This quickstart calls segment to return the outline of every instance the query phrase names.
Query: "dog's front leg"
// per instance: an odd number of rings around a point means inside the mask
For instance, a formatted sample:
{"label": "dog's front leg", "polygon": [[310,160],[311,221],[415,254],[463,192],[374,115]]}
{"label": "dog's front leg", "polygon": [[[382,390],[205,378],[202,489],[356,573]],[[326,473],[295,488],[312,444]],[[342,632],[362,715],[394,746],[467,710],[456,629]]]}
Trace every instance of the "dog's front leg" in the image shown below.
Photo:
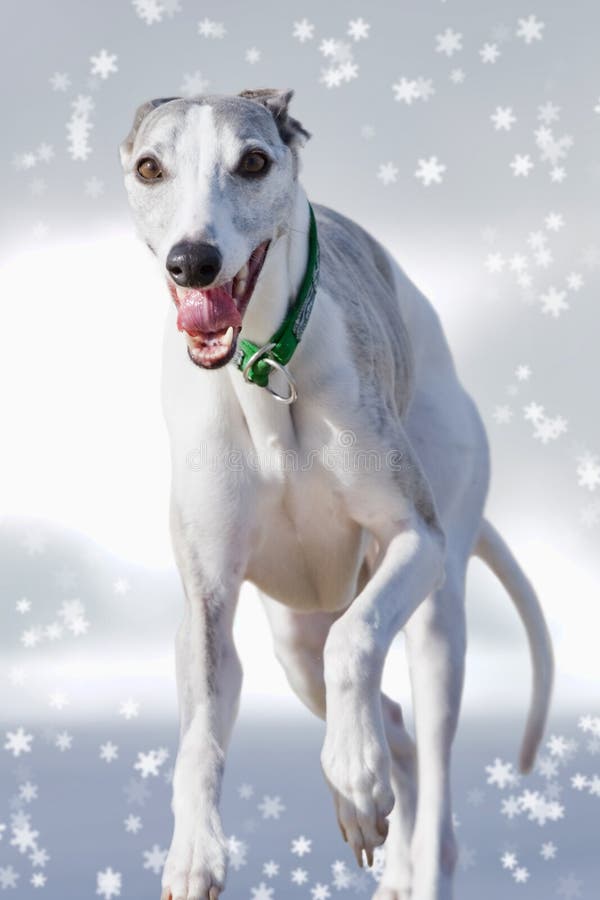
{"label": "dog's front leg", "polygon": [[331,627],[324,649],[324,671],[326,687],[326,735],[321,757],[324,772],[333,794],[342,834],[351,845],[361,867],[363,848],[371,865],[374,847],[384,842],[387,832],[386,817],[393,807],[394,799],[390,778],[390,760],[384,729],[380,699],[380,687],[384,661],[392,639],[404,625],[418,606],[443,578],[443,540],[438,528],[426,522],[414,509],[404,521],[374,529],[381,548],[379,565],[373,576],[348,609]]}
{"label": "dog's front leg", "polygon": [[237,546],[224,540],[222,552],[212,545],[210,558],[203,562],[208,535],[192,522],[184,524],[176,512],[172,512],[172,530],[175,552],[185,591],[185,614],[176,638],[176,659],[181,725],[180,744],[173,779],[174,834],[163,874],[163,900],[216,900],[224,886],[226,871],[226,846],[218,808],[225,753],[238,705],[242,678],[241,666],[232,638],[232,626],[239,588],[240,561],[231,559],[229,549]]}

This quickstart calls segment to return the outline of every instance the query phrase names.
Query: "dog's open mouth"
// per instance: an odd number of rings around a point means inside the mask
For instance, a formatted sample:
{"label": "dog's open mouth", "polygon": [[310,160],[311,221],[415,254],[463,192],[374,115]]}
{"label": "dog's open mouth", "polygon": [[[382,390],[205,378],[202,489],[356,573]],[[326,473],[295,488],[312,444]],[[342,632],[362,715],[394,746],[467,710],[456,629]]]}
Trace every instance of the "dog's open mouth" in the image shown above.
{"label": "dog's open mouth", "polygon": [[270,241],[265,241],[256,248],[232,280],[207,289],[178,287],[169,279],[168,286],[178,311],[177,324],[179,330],[185,332],[189,357],[196,365],[206,368],[216,368],[229,362],[235,352],[238,336],[242,326],[242,319],[251,297],[264,262]]}

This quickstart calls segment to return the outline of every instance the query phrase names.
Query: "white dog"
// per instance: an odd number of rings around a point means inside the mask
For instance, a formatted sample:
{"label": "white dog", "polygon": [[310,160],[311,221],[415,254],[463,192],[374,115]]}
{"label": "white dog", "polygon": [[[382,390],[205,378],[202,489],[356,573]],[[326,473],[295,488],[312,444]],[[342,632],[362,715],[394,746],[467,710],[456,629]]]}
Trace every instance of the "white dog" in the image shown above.
{"label": "white dog", "polygon": [[[260,90],[233,96],[215,95],[152,101],[140,107],[120,153],[136,226],[164,272],[172,299],[164,341],[163,403],[172,449],[171,537],[186,596],[186,613],[176,641],[182,730],[173,783],[174,834],[163,877],[163,899],[216,900],[224,886],[227,854],[218,808],[225,753],[238,705],[243,672],[231,635],[240,585],[247,579],[260,590],[273,632],[275,651],[296,694],[327,724],[321,763],[333,795],[340,827],[361,866],[386,839],[386,863],[376,900],[450,900],[456,855],[450,800],[449,763],[463,686],[465,643],[464,585],[467,563],[474,552],[491,566],[512,597],[527,629],[534,665],[533,698],[521,755],[521,770],[530,770],[545,726],[553,673],[551,642],[535,593],[500,536],[483,517],[489,475],[487,439],[475,406],[459,382],[436,312],[387,251],[356,223],[321,205],[310,205],[298,180],[299,149],[309,134],[287,111],[292,91]],[[381,692],[380,681],[388,647],[401,628],[405,632],[414,704],[416,746],[405,729],[399,705]]]}

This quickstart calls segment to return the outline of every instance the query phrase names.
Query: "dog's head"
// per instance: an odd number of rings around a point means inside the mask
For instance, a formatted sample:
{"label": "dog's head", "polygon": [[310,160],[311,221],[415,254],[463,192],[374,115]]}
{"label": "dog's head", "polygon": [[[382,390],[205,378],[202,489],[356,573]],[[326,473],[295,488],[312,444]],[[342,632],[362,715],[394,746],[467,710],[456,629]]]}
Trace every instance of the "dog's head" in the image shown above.
{"label": "dog's head", "polygon": [[293,91],[262,89],[245,91],[238,95],[203,95],[189,99],[174,98],[151,100],[138,108],[131,131],[119,147],[126,188],[138,232],[163,266],[173,301],[178,309],[178,328],[186,333],[189,355],[193,362],[208,369],[224,365],[233,355],[244,312],[250,300],[271,242],[288,229],[298,173],[298,150],[310,135],[287,111]]}

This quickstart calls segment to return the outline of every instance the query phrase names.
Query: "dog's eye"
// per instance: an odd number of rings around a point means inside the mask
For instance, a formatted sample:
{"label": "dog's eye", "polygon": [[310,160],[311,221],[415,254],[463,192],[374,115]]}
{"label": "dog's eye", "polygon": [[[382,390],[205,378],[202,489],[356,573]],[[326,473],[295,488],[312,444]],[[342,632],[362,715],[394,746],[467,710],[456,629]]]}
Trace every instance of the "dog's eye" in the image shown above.
{"label": "dog's eye", "polygon": [[137,166],[137,173],[145,180],[156,180],[162,178],[162,172],[159,164],[155,159],[148,157],[140,161]]}
{"label": "dog's eye", "polygon": [[269,161],[267,157],[264,153],[257,151],[249,151],[242,159],[238,169],[239,172],[244,175],[256,175],[265,173],[269,165]]}

